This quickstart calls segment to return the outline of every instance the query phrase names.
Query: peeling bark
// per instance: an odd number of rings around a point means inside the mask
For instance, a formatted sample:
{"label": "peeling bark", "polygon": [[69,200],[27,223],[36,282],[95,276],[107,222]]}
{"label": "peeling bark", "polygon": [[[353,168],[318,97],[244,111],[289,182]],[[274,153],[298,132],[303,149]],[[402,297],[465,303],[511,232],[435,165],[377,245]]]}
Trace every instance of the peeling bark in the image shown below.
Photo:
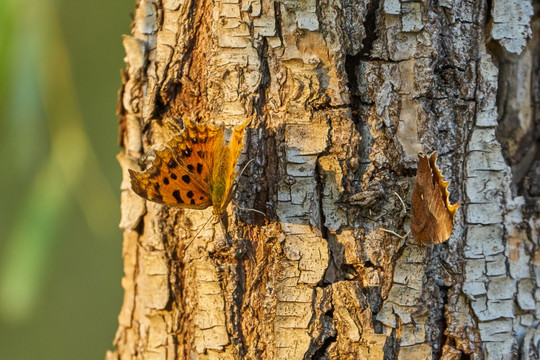
{"label": "peeling bark", "polygon": [[[124,231],[124,298],[113,350],[107,352],[107,359],[519,359],[537,359],[540,348],[540,150],[537,144],[540,131],[539,26],[529,0],[468,1],[464,0],[415,1],[393,0],[220,1],[138,0],[131,35],[124,37],[126,68],[119,97],[120,141],[124,151],[117,157],[123,170],[121,227]],[[239,179],[234,205],[229,206],[225,225],[209,224],[195,237],[212,210],[182,210],[148,202],[131,192],[127,169],[138,169],[138,158],[155,146],[162,146],[185,119],[204,118],[233,127],[252,118],[239,164],[254,160]],[[404,235],[410,231],[410,200],[419,152],[439,152],[439,166],[450,183],[451,202],[461,202],[450,241],[429,248]],[[267,216],[241,209],[254,208]]]}

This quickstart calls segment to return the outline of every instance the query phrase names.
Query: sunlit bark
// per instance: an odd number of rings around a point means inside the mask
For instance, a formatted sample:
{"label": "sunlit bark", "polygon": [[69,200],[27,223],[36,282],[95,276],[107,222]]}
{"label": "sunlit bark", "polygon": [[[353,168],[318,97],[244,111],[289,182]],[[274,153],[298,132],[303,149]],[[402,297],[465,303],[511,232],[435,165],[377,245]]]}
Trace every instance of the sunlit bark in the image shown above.
{"label": "sunlit bark", "polygon": [[[540,166],[538,146],[538,33],[531,37],[532,6],[527,0],[453,1],[346,0],[342,1],[159,1],[138,1],[131,36],[125,36],[126,64],[119,101],[121,152],[119,160],[123,170],[121,226],[124,230],[124,298],[114,350],[107,353],[107,359],[461,359],[536,359],[539,347],[540,272],[539,229]],[[251,119],[239,165],[253,159],[241,177],[224,226],[211,224],[194,237],[213,210],[183,210],[147,202],[131,192],[127,168],[138,169],[137,158],[174,135],[170,120],[203,118],[232,127]],[[419,152],[439,151],[438,165],[450,183],[451,202],[461,202],[453,233],[448,243],[421,247],[410,235],[410,199]],[[265,212],[266,217],[241,207]]]}

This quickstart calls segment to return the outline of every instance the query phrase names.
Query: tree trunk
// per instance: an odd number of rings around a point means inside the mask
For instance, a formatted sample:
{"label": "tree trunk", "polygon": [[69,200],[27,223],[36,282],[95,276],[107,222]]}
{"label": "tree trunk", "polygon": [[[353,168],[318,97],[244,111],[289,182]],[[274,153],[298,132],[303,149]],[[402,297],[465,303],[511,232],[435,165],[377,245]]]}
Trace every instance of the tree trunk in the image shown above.
{"label": "tree trunk", "polygon": [[[538,27],[530,27],[534,10],[529,0],[464,0],[414,1],[397,0],[215,1],[138,0],[131,36],[125,36],[126,64],[119,101],[121,152],[118,158],[123,169],[121,226],[124,230],[124,297],[114,351],[107,352],[107,359],[485,359],[538,359],[540,307],[540,151],[538,145],[540,102]],[[242,124],[252,116],[239,166],[253,159],[240,179],[235,194],[237,206],[229,206],[225,226],[210,223],[195,239],[195,234],[211,215],[211,210],[186,210],[150,203],[132,193],[127,169],[139,169],[137,158],[175,135],[168,122],[202,117],[230,126]],[[452,236],[447,243],[426,247],[407,234],[410,228],[410,200],[418,158],[418,152],[439,151],[438,165],[451,183],[451,202],[461,202]],[[263,211],[265,217],[240,207]]]}

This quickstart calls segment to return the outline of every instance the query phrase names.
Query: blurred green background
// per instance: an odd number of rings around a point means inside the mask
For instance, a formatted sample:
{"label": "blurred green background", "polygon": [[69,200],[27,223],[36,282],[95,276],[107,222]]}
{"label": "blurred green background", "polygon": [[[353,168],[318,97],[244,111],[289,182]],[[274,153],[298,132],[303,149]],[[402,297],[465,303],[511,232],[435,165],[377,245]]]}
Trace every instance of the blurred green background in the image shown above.
{"label": "blurred green background", "polygon": [[121,34],[128,33],[134,6],[134,0],[78,0],[0,0],[0,153],[2,158],[0,172],[0,359],[104,359],[106,349],[111,349],[122,299],[121,278],[123,274],[121,252],[122,235],[118,228],[120,168],[115,159],[118,152],[116,104],[124,53],[121,43]]}

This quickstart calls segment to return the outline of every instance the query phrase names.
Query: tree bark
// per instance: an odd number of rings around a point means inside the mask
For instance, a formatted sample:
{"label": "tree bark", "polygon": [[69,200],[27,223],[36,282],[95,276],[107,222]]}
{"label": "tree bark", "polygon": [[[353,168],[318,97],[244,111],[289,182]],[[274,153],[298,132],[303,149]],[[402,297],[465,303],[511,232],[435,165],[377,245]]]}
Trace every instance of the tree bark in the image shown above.
{"label": "tree bark", "polygon": [[[107,353],[107,360],[120,359],[538,359],[540,346],[540,234],[539,65],[538,25],[529,0],[430,1],[368,0],[321,1],[222,0],[212,1],[140,0],[136,5],[132,35],[123,37],[127,55],[119,101],[121,153],[118,158],[123,170],[121,227],[124,231],[124,296],[114,350]],[[186,210],[150,203],[132,193],[127,169],[138,169],[137,158],[175,135],[168,122],[204,117],[229,126],[240,125],[252,116],[239,166],[253,159],[241,177],[224,226],[210,224],[194,239],[195,234],[211,215],[211,210]],[[425,247],[406,234],[410,231],[410,200],[419,152],[439,152],[438,166],[451,182],[451,202],[461,201],[453,233],[448,243]],[[240,208],[252,208],[266,213],[265,217]]]}

